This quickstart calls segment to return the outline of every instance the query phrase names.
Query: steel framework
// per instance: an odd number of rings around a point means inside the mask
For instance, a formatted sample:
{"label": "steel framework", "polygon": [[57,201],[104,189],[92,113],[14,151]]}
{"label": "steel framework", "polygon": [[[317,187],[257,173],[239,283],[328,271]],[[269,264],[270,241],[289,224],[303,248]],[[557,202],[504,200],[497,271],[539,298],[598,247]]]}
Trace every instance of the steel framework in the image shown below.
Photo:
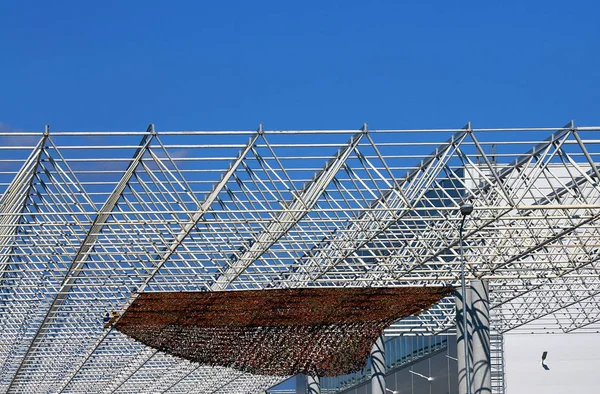
{"label": "steel framework", "polygon": [[[575,332],[596,331],[600,325],[600,167],[600,127],[578,127],[572,122],[561,128],[474,129],[471,124],[461,129],[427,130],[369,130],[366,124],[359,130],[309,130],[205,131],[156,131],[152,125],[144,132],[83,132],[0,132],[0,391],[26,393],[118,393],[259,392],[285,378],[261,377],[225,369],[200,366],[150,349],[101,324],[105,311],[128,308],[139,292],[279,288],[314,286],[400,286],[455,285],[459,283],[458,233],[461,217],[458,207],[468,199],[476,208],[465,224],[465,255],[469,278],[489,279],[494,328],[498,333],[513,330]],[[447,332],[454,327],[454,302],[451,296],[426,313],[394,324],[385,335],[423,335]]]}

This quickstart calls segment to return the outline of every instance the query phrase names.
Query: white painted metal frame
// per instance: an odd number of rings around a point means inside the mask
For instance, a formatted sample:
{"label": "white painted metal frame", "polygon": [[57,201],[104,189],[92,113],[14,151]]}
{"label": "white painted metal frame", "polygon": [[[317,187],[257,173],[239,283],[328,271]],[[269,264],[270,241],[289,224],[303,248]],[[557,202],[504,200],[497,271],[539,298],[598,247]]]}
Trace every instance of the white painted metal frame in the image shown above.
{"label": "white painted metal frame", "polygon": [[[401,286],[456,285],[459,281],[458,236],[460,202],[470,199],[476,209],[465,225],[465,251],[469,277],[489,279],[495,331],[562,332],[592,332],[600,328],[600,137],[600,127],[576,127],[572,121],[563,128],[476,129],[470,124],[461,129],[431,130],[369,130],[365,124],[360,130],[291,130],[225,131],[156,131],[152,125],[144,132],[80,132],[0,133],[0,392],[123,393],[259,392],[281,381],[284,377],[258,377],[222,368],[203,367],[150,349],[101,324],[105,311],[125,309],[141,291],[233,290],[311,286]],[[386,331],[386,335],[426,335],[453,330],[455,311],[451,296],[420,316],[403,320]]]}

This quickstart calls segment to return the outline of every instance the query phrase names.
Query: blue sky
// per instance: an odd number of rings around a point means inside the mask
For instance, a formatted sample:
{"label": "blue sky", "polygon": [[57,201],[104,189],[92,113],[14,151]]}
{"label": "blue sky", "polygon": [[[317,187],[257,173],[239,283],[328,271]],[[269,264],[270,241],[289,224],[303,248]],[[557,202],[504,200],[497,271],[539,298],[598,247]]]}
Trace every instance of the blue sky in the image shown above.
{"label": "blue sky", "polygon": [[461,127],[470,119],[476,127],[524,126],[562,126],[573,118],[581,125],[600,125],[600,116],[596,110],[600,95],[600,30],[597,18],[600,7],[596,2],[536,1],[523,2],[307,1],[99,1],[7,1],[0,4],[1,70],[0,121],[3,129],[40,130],[48,123],[55,130],[145,130],[148,123],[155,123],[158,130],[195,129],[254,129],[262,121],[266,128],[358,128],[367,120],[372,128]]}

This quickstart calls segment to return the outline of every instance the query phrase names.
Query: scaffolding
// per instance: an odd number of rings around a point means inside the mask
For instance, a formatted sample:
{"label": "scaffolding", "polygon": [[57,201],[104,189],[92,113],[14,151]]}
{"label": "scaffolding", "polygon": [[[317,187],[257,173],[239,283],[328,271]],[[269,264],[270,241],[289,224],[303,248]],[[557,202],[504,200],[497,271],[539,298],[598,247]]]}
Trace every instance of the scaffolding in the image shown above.
{"label": "scaffolding", "polygon": [[[138,293],[150,291],[187,291],[319,287],[459,285],[460,281],[458,238],[461,202],[470,201],[476,209],[466,222],[464,234],[467,279],[489,279],[491,307],[498,335],[515,329],[530,332],[596,332],[600,318],[599,258],[600,174],[600,127],[578,127],[572,122],[563,127],[478,129],[469,124],[463,128],[430,130],[370,130],[366,124],[357,130],[267,130],[260,126],[257,131],[158,131],[151,124],[145,132],[54,132],[0,132],[0,392],[41,393],[117,392],[121,393],[258,392],[279,383],[287,377],[256,376],[227,369],[202,366],[148,348],[107,327],[101,322],[106,311],[125,310]],[[455,315],[453,296],[423,314],[392,324],[385,335],[436,335],[453,331]]]}

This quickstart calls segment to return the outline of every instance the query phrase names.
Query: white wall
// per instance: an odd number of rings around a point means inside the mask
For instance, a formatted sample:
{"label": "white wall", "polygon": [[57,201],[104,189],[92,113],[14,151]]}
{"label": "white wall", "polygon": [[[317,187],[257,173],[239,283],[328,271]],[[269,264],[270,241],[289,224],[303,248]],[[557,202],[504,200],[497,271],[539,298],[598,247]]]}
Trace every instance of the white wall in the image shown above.
{"label": "white wall", "polygon": [[[529,394],[533,393],[558,394],[600,393],[600,334],[512,334],[508,333],[504,335],[505,341],[505,373],[507,389],[507,394]],[[548,351],[546,363],[550,369],[545,371],[540,364],[541,356],[544,351]]]}

